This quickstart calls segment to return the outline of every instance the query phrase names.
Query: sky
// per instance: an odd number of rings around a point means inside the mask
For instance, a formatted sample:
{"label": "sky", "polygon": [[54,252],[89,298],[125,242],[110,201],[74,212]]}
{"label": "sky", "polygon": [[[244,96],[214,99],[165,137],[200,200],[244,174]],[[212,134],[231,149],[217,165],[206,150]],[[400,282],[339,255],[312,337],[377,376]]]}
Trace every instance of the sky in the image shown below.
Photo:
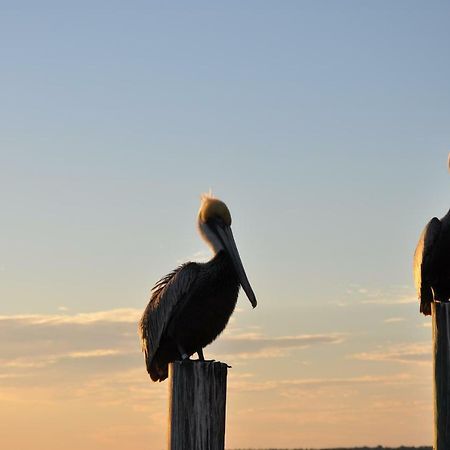
{"label": "sky", "polygon": [[10,450],[75,450],[162,449],[166,446],[168,385],[152,383],[146,373],[136,328],[154,282],[184,261],[209,259],[209,250],[195,231],[201,193],[210,191],[229,205],[234,235],[259,305],[254,311],[243,294],[225,332],[205,350],[205,356],[229,363],[226,447],[327,447],[366,445],[431,445],[432,437],[431,319],[420,316],[412,279],[412,257],[420,232],[431,216],[443,216],[448,210],[450,123],[449,3],[444,1],[249,1],[220,2],[0,2],[0,218],[0,444]]}

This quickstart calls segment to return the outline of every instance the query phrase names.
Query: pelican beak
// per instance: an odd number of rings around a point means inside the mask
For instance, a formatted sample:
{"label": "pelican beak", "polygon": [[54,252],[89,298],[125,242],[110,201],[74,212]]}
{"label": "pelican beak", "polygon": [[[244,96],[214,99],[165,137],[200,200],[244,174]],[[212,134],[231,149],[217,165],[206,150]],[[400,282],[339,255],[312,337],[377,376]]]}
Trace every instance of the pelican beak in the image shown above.
{"label": "pelican beak", "polygon": [[217,232],[225,247],[225,248],[230,256],[234,266],[239,278],[240,283],[253,307],[254,308],[256,307],[257,303],[256,297],[250,285],[249,281],[247,277],[234,239],[231,228],[228,226],[223,227],[219,226],[216,228]]}

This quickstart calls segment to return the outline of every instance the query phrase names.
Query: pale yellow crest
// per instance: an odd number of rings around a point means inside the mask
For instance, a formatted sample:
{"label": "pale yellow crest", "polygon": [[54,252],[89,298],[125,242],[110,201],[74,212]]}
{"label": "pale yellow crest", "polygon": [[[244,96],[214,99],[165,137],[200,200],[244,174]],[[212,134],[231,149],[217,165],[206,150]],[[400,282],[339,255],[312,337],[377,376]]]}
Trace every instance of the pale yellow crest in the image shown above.
{"label": "pale yellow crest", "polygon": [[230,212],[228,208],[224,202],[212,196],[211,190],[207,195],[206,193],[201,195],[201,204],[199,212],[199,220],[204,223],[211,219],[216,218],[221,219],[226,225],[231,226],[231,216]]}

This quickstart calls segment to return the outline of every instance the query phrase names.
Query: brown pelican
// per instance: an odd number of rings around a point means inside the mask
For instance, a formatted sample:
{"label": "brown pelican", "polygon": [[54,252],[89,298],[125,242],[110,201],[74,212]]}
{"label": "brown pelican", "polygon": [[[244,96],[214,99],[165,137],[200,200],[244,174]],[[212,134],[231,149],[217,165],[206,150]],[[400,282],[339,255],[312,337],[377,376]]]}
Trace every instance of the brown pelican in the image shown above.
{"label": "brown pelican", "polygon": [[420,301],[420,311],[425,315],[431,315],[431,303],[434,301],[445,302],[449,301],[450,295],[450,211],[440,220],[435,217],[427,224],[420,237],[414,255],[414,276],[416,287]]}
{"label": "brown pelican", "polygon": [[231,215],[225,203],[209,195],[203,195],[198,216],[198,229],[203,239],[209,244],[214,254],[213,258],[205,263],[188,262],[180,266],[157,282],[152,291],[152,295],[140,321],[139,328],[148,373],[153,381],[162,381],[168,377],[168,364],[173,361],[187,358],[197,351],[200,360],[204,359],[202,349],[216,338],[224,329],[235,307],[241,285],[254,308],[258,304],[245,272],[231,230]]}

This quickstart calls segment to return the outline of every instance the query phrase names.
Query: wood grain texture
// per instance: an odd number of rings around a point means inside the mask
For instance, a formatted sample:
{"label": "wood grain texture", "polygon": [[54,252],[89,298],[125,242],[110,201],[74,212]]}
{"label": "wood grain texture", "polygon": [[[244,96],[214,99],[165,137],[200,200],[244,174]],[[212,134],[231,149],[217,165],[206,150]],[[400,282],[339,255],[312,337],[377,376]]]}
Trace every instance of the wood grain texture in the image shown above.
{"label": "wood grain texture", "polygon": [[225,436],[226,395],[227,379],[227,371],[228,367],[225,363],[210,361],[177,361],[169,365],[169,423],[168,450],[224,450]]}
{"label": "wood grain texture", "polygon": [[434,376],[434,450],[446,450],[450,449],[450,303],[438,303],[432,302],[433,331],[433,354]]}

